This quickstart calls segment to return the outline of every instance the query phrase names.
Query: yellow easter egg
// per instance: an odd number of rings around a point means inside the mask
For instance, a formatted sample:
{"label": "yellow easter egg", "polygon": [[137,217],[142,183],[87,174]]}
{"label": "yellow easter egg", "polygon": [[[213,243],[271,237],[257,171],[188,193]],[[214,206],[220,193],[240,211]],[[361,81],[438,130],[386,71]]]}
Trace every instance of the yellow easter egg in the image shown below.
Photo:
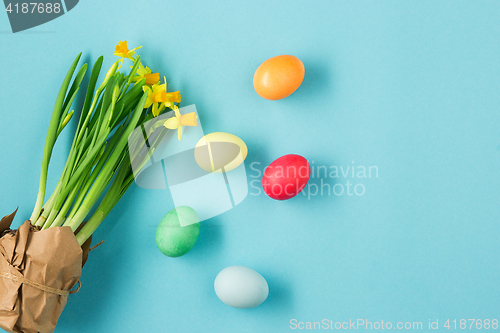
{"label": "yellow easter egg", "polygon": [[206,135],[199,140],[195,148],[195,159],[198,165],[207,172],[213,172],[218,173],[231,171],[241,165],[247,156],[248,150],[246,145],[243,140],[233,134],[222,132],[215,132]]}

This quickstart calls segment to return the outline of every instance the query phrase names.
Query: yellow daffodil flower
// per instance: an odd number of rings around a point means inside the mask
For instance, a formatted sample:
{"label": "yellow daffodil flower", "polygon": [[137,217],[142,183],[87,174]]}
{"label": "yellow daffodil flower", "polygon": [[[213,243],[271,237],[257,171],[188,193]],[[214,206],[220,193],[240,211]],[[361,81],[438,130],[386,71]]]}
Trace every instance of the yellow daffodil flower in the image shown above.
{"label": "yellow daffodil flower", "polygon": [[[142,48],[142,46],[140,46],[131,50],[129,50],[127,45],[127,41],[126,40],[124,41],[120,41],[116,46],[114,55],[122,58],[121,63],[123,63],[123,59],[127,58],[131,60],[134,61],[135,50]],[[121,64],[120,65],[121,68]]]}
{"label": "yellow daffodil flower", "polygon": [[165,107],[168,107],[172,109],[176,108],[176,105],[173,103],[180,103],[181,101],[181,96],[179,91],[174,92],[166,93],[166,97],[164,102],[163,102]]}
{"label": "yellow daffodil flower", "polygon": [[164,126],[169,129],[173,129],[171,130],[177,129],[178,131],[178,138],[180,142],[182,135],[182,130],[183,126],[197,126],[197,116],[195,112],[193,112],[183,115],[182,116],[177,108],[175,110],[174,108],[175,116],[175,117],[170,118],[165,121]]}
{"label": "yellow daffodil flower", "polygon": [[148,108],[153,106],[152,112],[155,117],[159,115],[161,111],[159,107],[161,103],[162,103],[164,99],[164,95],[166,94],[166,84],[161,85],[157,83],[150,87],[145,85],[142,88],[144,92],[148,91],[148,95],[144,108]]}
{"label": "yellow daffodil flower", "polygon": [[[139,65],[137,69],[137,75],[135,75],[132,79],[133,83],[141,80],[145,78],[146,80],[146,85],[152,86],[156,84],[160,81],[160,78],[159,73],[151,73],[151,69],[150,68],[146,66],[145,68],[142,64],[143,63],[139,63]],[[133,66],[130,67],[133,68]]]}
{"label": "yellow daffodil flower", "polygon": [[173,103],[180,103],[181,99],[180,91],[166,93],[167,87],[166,79],[164,76],[165,83],[161,84],[157,83],[151,87],[147,86],[143,86],[143,91],[148,91],[148,96],[144,108],[148,108],[152,105],[153,106],[152,110],[153,116],[157,116],[167,107],[174,109],[179,108]]}
{"label": "yellow daffodil flower", "polygon": [[166,90],[167,90],[166,86],[167,84],[166,77],[164,77],[165,93],[163,101],[163,106],[168,108],[174,109],[178,107],[174,104],[176,103],[180,103],[181,101],[181,95],[179,91],[167,93]]}

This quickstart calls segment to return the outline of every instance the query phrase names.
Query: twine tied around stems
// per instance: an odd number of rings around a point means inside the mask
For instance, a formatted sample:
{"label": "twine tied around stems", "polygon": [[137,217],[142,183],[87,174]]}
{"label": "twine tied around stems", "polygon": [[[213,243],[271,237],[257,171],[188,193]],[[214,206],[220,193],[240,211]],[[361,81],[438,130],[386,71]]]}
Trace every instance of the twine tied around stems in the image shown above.
{"label": "twine tied around stems", "polygon": [[95,249],[104,243],[104,240],[102,240],[102,241],[95,245],[89,249],[89,252]]}
{"label": "twine tied around stems", "polygon": [[0,273],[0,277],[3,277],[9,279],[13,281],[22,283],[43,291],[46,292],[58,295],[67,297],[70,294],[74,294],[79,291],[81,287],[81,283],[79,279],[78,282],[78,288],[75,290],[69,290],[71,291],[57,289],[46,286],[40,284],[24,278],[24,277],[15,276],[15,275],[5,272],[4,273]]}

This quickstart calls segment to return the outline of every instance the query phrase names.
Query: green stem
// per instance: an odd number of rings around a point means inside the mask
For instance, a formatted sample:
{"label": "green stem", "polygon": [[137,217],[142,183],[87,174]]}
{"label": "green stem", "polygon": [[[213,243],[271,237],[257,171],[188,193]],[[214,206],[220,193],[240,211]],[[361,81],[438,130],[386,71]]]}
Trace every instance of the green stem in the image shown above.
{"label": "green stem", "polygon": [[124,156],[123,152],[128,142],[128,138],[137,125],[138,120],[142,114],[148,93],[146,91],[137,105],[135,110],[117,144],[115,149],[111,154],[106,164],[96,179],[94,184],[89,191],[81,206],[73,218],[65,222],[65,225],[70,226],[74,232],[83,221],[93,205],[95,204],[106,187],[114,172],[122,161]]}
{"label": "green stem", "polygon": [[120,167],[118,172],[109,189],[103,199],[94,213],[76,236],[78,242],[81,245],[87,240],[102,222],[116,204],[121,197],[121,191],[122,183],[124,179],[130,168],[130,164],[124,162]]}
{"label": "green stem", "polygon": [[40,226],[41,228],[44,224],[48,216],[51,211],[53,206],[54,200],[61,187],[61,183],[59,181],[58,184],[52,195],[49,198],[42,208],[42,213],[39,217],[35,224],[35,226]]}
{"label": "green stem", "polygon": [[57,138],[57,131],[59,126],[61,115],[63,111],[63,105],[68,88],[77,65],[81,56],[81,52],[74,61],[67,74],[64,80],[57,97],[49,125],[49,127],[45,143],[42,162],[40,180],[39,188],[35,205],[33,212],[29,220],[33,223],[38,219],[45,195],[48,170],[48,167],[55,142]]}
{"label": "green stem", "polygon": [[56,227],[61,226],[66,218],[66,214],[72,205],[75,198],[84,180],[84,178],[82,178],[78,183],[72,190],[66,199],[65,203],[64,204],[59,211],[56,218],[54,220],[50,225],[49,227]]}

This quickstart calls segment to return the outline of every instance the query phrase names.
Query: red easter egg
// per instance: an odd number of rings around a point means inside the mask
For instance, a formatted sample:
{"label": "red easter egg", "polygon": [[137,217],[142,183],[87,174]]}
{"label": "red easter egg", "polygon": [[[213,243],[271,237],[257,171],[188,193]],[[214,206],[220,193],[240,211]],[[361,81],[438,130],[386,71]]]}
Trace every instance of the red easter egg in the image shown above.
{"label": "red easter egg", "polygon": [[298,195],[306,185],[310,176],[310,166],[307,160],[302,156],[293,154],[289,154],[281,157],[272,162],[265,170],[262,180],[262,185],[265,193],[270,197],[277,200],[286,200]]}

